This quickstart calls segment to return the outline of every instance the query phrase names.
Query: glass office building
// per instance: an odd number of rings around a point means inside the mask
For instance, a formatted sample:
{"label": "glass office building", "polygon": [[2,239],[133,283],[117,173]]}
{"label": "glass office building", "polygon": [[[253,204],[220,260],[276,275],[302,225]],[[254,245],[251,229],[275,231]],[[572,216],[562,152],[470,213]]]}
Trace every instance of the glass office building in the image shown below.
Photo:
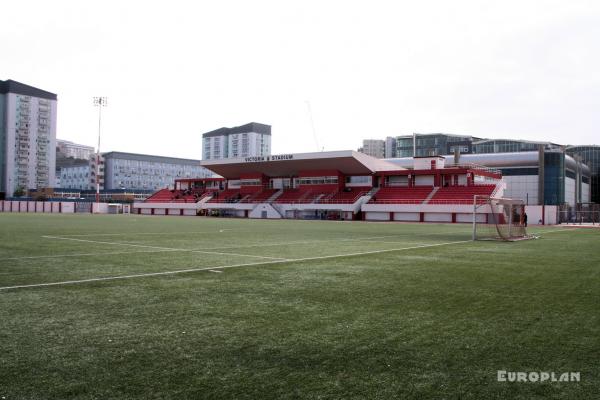
{"label": "glass office building", "polygon": [[[469,136],[438,133],[426,134],[416,133],[396,137],[396,155],[391,157],[401,158],[431,156],[452,156],[457,149],[461,155],[473,156],[473,162],[485,165],[492,160],[501,164],[502,160],[509,161],[521,158],[516,155],[527,153],[529,158],[543,150],[543,159],[539,159],[535,171],[522,165],[506,166],[502,168],[503,175],[511,182],[517,196],[526,195],[535,203],[555,205],[567,203],[569,204],[591,202],[600,203],[600,145],[566,146],[550,142],[509,139],[486,139]],[[533,190],[534,186],[540,190]],[[466,161],[466,157],[460,159]]]}
{"label": "glass office building", "polygon": [[500,139],[485,139],[483,140],[474,141],[472,145],[472,151],[475,154],[504,153],[513,152],[537,151],[541,145],[546,150],[558,150],[562,148],[560,145],[548,142],[541,142],[520,140]]}
{"label": "glass office building", "polygon": [[595,203],[600,203],[600,146],[594,145],[588,146],[567,146],[566,153],[573,157],[579,157],[583,162],[589,166],[591,174],[590,178],[591,190],[591,201]]}
{"label": "glass office building", "polygon": [[396,137],[396,157],[412,157],[413,155],[418,157],[454,154],[455,150],[459,150],[463,154],[468,154],[472,152],[472,142],[479,139],[469,136],[455,135],[442,133],[424,134],[415,133],[417,134],[400,136]]}
{"label": "glass office building", "polygon": [[398,136],[396,139],[396,157],[451,155],[457,150],[462,154],[479,154],[502,153],[537,151],[541,145],[546,150],[561,150],[562,146],[549,142],[542,142],[521,140],[503,139],[483,139],[465,135],[457,135],[440,133],[424,134],[417,133],[413,135]]}
{"label": "glass office building", "polygon": [[[551,205],[559,205],[565,203],[565,180],[567,172],[565,169],[565,154],[562,152],[545,152],[544,155],[543,172],[543,194],[544,204]],[[571,176],[570,179],[575,179],[575,176]],[[574,173],[571,169],[571,174],[575,174]]]}

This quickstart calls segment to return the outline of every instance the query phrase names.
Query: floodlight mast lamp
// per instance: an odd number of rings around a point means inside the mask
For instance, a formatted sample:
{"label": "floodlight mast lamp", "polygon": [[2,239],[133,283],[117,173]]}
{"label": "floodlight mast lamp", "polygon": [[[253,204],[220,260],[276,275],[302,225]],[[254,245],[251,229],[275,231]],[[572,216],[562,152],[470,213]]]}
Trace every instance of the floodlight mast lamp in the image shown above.
{"label": "floodlight mast lamp", "polygon": [[100,173],[99,175],[100,169],[99,170],[100,162],[100,154],[101,132],[101,112],[102,108],[107,106],[107,97],[94,97],[93,102],[94,106],[98,107],[99,112],[98,125],[98,142],[96,156],[96,203],[99,203],[100,199]]}

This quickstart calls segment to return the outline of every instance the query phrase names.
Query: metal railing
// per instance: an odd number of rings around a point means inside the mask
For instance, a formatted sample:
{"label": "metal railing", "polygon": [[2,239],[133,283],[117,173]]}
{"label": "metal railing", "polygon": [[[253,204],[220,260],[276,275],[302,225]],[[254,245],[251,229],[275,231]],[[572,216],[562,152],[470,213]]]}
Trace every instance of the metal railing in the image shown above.
{"label": "metal railing", "polygon": [[431,199],[426,203],[424,203],[425,199],[379,199],[373,200],[373,199],[367,203],[370,204],[398,204],[421,205],[454,205],[458,204],[463,205],[473,205],[473,200],[471,199]]}
{"label": "metal railing", "polygon": [[450,164],[446,164],[444,169],[451,168],[471,169],[476,170],[482,170],[488,172],[499,174],[501,174],[501,170],[495,168],[489,167],[483,165],[472,163],[462,163],[454,164],[451,160]]}

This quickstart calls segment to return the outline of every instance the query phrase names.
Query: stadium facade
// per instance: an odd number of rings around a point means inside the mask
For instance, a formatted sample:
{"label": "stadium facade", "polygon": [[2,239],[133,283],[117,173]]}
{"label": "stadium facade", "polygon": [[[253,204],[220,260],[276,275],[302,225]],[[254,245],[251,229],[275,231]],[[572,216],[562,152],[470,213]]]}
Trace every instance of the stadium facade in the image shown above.
{"label": "stadium facade", "polygon": [[[568,146],[545,141],[534,141],[511,139],[491,139],[479,138],[467,135],[458,135],[442,133],[415,133],[386,139],[386,144],[395,142],[395,154],[389,157],[390,151],[386,151],[386,158],[403,158],[396,163],[407,164],[409,157],[436,156],[452,157],[457,153],[464,155],[482,155],[471,159],[484,165],[489,161],[500,165],[505,160],[507,164],[504,168],[504,177],[514,176],[506,179],[509,186],[517,189],[508,191],[529,196],[532,203],[549,204],[576,204],[589,202],[600,203],[600,146],[591,145],[581,146]],[[532,169],[522,170],[511,168],[509,164],[519,157],[513,153],[529,153],[527,162],[532,167],[533,153],[542,151],[547,155],[543,162],[548,164],[548,170],[541,163],[541,170],[545,178],[545,183],[541,181],[540,174]],[[489,154],[502,154],[498,157],[486,156]],[[586,166],[580,167],[579,162],[583,162]],[[589,184],[590,196],[586,188]],[[567,153],[562,156],[556,153]],[[358,150],[363,151],[364,147]]]}
{"label": "stadium facade", "polygon": [[[474,195],[502,196],[506,187],[498,170],[474,165],[446,163],[444,157],[429,157],[415,158],[410,168],[401,167],[388,160],[377,159],[354,151],[327,152],[292,154],[205,161],[201,164],[223,178],[215,179],[178,180],[174,190],[161,190],[142,203],[135,203],[133,211],[142,214],[162,214],[187,215],[202,214],[238,217],[261,218],[339,219],[346,220],[360,219],[379,221],[472,222]],[[488,212],[484,207],[477,212],[478,221],[486,221]]]}
{"label": "stadium facade", "polygon": [[53,186],[55,182],[56,136],[57,95],[46,91],[11,80],[0,81],[0,191],[10,197],[16,189],[24,190],[42,188]]}
{"label": "stadium facade", "polygon": [[[342,151],[278,155],[202,161],[202,165],[222,178],[177,180],[174,189],[159,191],[144,202],[135,204],[135,211],[141,214],[210,215],[257,218],[358,219],[381,221],[472,222],[474,195],[523,199],[534,221],[555,222],[559,204],[588,202],[591,196],[590,169],[582,162],[556,149],[535,151],[507,153],[379,159],[355,151]],[[484,208],[476,213],[479,221],[487,221],[490,213]]]}
{"label": "stadium facade", "polygon": [[[524,199],[528,205],[561,205],[566,203],[573,206],[579,203],[586,203],[592,201],[592,171],[584,162],[579,161],[560,150],[539,150],[508,153],[460,154],[455,162],[456,156],[440,156],[448,162],[453,162],[480,165],[496,169],[500,172],[506,185],[505,197]],[[412,157],[385,160],[400,167],[410,167],[413,161]]]}

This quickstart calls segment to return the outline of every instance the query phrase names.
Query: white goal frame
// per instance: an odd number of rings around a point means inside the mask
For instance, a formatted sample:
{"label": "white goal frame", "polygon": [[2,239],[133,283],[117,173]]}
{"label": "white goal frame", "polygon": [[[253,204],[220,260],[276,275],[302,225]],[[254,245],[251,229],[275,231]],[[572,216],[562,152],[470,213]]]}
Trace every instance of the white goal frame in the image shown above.
{"label": "white goal frame", "polygon": [[[497,202],[496,206],[508,207],[508,213],[506,213],[507,220],[504,224],[497,220],[493,222],[486,221],[486,224],[494,224],[498,235],[496,239],[508,241],[513,241],[534,238],[526,233],[526,225],[523,225],[523,221],[513,221],[514,212],[513,211],[515,207],[521,207],[524,214],[525,210],[525,203],[522,199],[498,198],[482,195],[474,195],[473,202],[472,227],[472,241],[478,240],[477,229],[478,224],[477,217],[477,211],[482,207],[490,207],[490,215],[495,215],[495,218],[499,218],[500,213],[494,209],[493,202]],[[500,225],[506,225],[507,229],[506,235],[501,232]]]}
{"label": "white goal frame", "polygon": [[130,214],[131,212],[131,205],[129,204],[115,203],[108,203],[107,208],[107,213],[110,214]]}

